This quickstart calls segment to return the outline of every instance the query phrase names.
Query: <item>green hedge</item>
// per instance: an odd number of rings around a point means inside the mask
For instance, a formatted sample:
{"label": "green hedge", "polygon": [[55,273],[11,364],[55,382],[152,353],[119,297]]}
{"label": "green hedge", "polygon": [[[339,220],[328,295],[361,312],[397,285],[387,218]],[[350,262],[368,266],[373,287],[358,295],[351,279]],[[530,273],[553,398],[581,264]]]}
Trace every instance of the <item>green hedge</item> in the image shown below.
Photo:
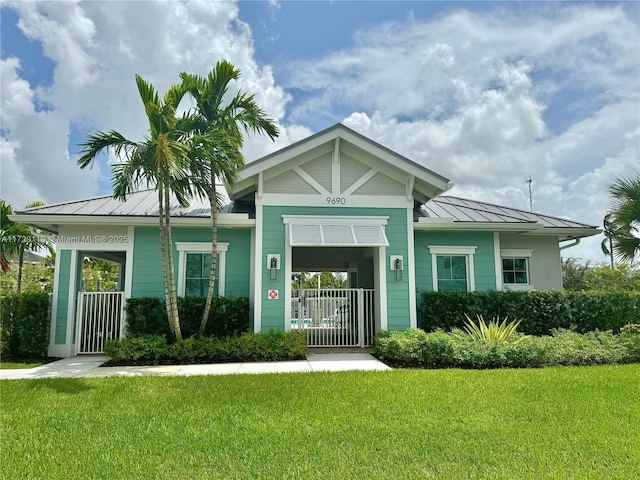
{"label": "green hedge", "polygon": [[[163,299],[152,297],[127,298],[125,309],[127,322],[127,338],[152,335],[169,336],[170,331]],[[250,309],[248,297],[214,297],[205,334],[205,336],[223,337],[241,335],[249,330]],[[188,338],[198,333],[205,305],[205,298],[185,297],[178,297],[178,308],[183,338]]]}
{"label": "green hedge", "polygon": [[50,301],[48,292],[30,293],[13,294],[0,297],[0,321],[2,354],[14,358],[47,358],[50,333]]}
{"label": "green hedge", "polygon": [[104,354],[110,357],[109,365],[140,365],[221,363],[255,361],[279,361],[304,359],[307,347],[306,335],[302,332],[289,332],[280,331],[264,333],[247,333],[243,335],[219,339],[211,337],[194,337],[170,344],[164,336],[150,336],[106,341]]}
{"label": "green hedge", "polygon": [[552,330],[561,328],[572,329],[581,333],[598,330],[619,332],[621,327],[640,318],[640,292],[548,292],[540,291],[522,292],[510,291],[506,292],[488,291],[486,292],[423,292],[420,297],[421,328],[427,331],[439,329],[447,330],[464,327],[465,313],[474,319],[477,313],[488,319],[496,317],[522,320],[518,330],[531,335],[549,335]]}
{"label": "green hedge", "polygon": [[614,334],[610,332],[590,332],[583,334],[567,330],[556,330],[550,336],[534,337],[527,337],[519,343],[493,346],[475,340],[463,331],[456,329],[449,333],[441,331],[429,333],[416,329],[398,331],[384,331],[374,337],[374,355],[390,366],[398,368],[446,368],[450,367],[482,369],[487,368],[527,368],[548,366],[618,364],[640,362],[640,335],[632,333]]}

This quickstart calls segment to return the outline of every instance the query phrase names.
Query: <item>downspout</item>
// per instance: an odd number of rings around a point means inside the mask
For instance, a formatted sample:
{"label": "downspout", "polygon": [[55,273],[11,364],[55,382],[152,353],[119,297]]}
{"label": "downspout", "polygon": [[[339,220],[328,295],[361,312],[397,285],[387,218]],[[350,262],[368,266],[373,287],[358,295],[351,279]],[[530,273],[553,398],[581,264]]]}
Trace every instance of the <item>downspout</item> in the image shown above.
{"label": "downspout", "polygon": [[574,241],[573,242],[565,245],[560,246],[560,250],[562,250],[576,246],[580,243],[581,239],[582,238],[576,238],[572,240]]}

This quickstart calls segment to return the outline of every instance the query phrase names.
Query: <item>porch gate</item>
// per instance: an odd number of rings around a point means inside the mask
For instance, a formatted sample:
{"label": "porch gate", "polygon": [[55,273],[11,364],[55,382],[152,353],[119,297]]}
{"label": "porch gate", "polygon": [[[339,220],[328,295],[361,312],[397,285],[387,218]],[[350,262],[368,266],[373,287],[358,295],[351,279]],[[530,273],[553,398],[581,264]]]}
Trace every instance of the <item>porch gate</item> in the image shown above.
{"label": "porch gate", "polygon": [[308,347],[370,347],[374,333],[374,289],[301,289],[292,291],[290,328],[293,332],[302,330],[306,333]]}
{"label": "porch gate", "polygon": [[104,345],[106,340],[121,338],[122,334],[124,301],[124,292],[79,292],[78,297],[77,317],[76,348],[77,354],[95,354],[104,352]]}

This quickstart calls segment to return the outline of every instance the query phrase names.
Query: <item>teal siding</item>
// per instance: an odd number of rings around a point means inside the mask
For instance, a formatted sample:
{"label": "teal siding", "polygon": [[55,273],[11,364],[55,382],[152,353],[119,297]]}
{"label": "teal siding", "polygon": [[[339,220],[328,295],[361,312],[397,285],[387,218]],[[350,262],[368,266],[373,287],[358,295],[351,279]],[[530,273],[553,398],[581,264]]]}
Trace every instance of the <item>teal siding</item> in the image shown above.
{"label": "teal siding", "polygon": [[422,307],[420,292],[425,291],[433,291],[432,264],[432,258],[428,246],[433,245],[462,246],[477,246],[476,252],[473,256],[475,279],[475,291],[496,290],[494,243],[492,232],[437,232],[415,231],[415,245],[416,298],[418,310],[418,326],[422,319],[421,311]]}
{"label": "teal siding", "polygon": [[[261,261],[262,269],[262,330],[280,330],[284,328],[284,317],[285,299],[283,294],[286,280],[281,269],[276,280],[270,280],[266,264],[267,254],[280,254],[283,267],[286,253],[285,226],[281,215],[385,216],[389,218],[385,231],[390,244],[386,249],[384,273],[387,283],[387,315],[389,328],[398,329],[409,327],[409,304],[408,277],[406,266],[408,260],[407,223],[407,210],[400,208],[348,208],[264,206],[263,211],[263,231],[262,240],[263,248]],[[389,269],[389,255],[402,255],[405,261],[405,271],[401,281],[396,281],[394,272]],[[280,294],[277,300],[266,299],[266,292],[272,289],[278,290]]]}
{"label": "teal siding", "polygon": [[[134,239],[132,297],[149,296],[164,297],[160,256],[160,248],[159,231],[157,227],[136,227]],[[248,296],[250,287],[250,255],[251,233],[250,229],[227,229],[221,228],[218,232],[218,242],[229,242],[229,246],[226,256],[225,283],[225,296]],[[211,228],[201,228],[173,227],[172,232],[172,242],[211,242]],[[174,263],[177,281],[179,254],[174,247]]]}
{"label": "teal siding", "polygon": [[434,232],[416,231],[415,236],[416,289],[418,293],[425,290],[432,291],[433,287],[431,256],[428,246],[433,245],[460,246],[477,246],[476,252],[473,256],[475,276],[475,291],[490,290],[496,290],[495,271],[494,243],[492,232]]}
{"label": "teal siding", "polygon": [[66,344],[66,339],[69,295],[70,291],[71,269],[71,259],[72,252],[69,250],[61,250],[58,254],[60,259],[59,268],[57,300],[57,307],[55,313],[55,344]]}
{"label": "teal siding", "polygon": [[136,227],[134,234],[134,244],[133,253],[131,297],[142,297],[146,296],[155,297],[164,297],[164,294],[160,256],[160,246],[159,231],[158,227]]}

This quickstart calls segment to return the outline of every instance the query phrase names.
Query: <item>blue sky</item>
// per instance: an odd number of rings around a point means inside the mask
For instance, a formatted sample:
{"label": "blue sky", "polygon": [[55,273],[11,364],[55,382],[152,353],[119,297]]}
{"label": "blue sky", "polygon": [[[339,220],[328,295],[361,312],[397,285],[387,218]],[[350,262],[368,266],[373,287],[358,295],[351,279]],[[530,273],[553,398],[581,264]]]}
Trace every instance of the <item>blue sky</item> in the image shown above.
{"label": "blue sky", "polygon": [[[133,77],[138,73],[164,91],[184,71],[205,74],[224,57],[243,71],[241,87],[256,93],[261,104],[278,122],[283,133],[275,143],[259,137],[248,139],[244,153],[248,162],[339,122],[450,178],[455,186],[450,194],[528,209],[527,177],[532,176],[534,210],[599,225],[608,207],[607,186],[616,176],[629,175],[640,168],[640,3],[636,2],[258,2],[152,2],[1,2],[2,107],[0,196],[17,208],[37,199],[52,203],[111,193],[108,157],[87,172],[75,167],[78,146],[91,131],[115,129],[136,140],[143,137],[146,128]],[[597,238],[566,251],[567,255],[602,261]]]}

